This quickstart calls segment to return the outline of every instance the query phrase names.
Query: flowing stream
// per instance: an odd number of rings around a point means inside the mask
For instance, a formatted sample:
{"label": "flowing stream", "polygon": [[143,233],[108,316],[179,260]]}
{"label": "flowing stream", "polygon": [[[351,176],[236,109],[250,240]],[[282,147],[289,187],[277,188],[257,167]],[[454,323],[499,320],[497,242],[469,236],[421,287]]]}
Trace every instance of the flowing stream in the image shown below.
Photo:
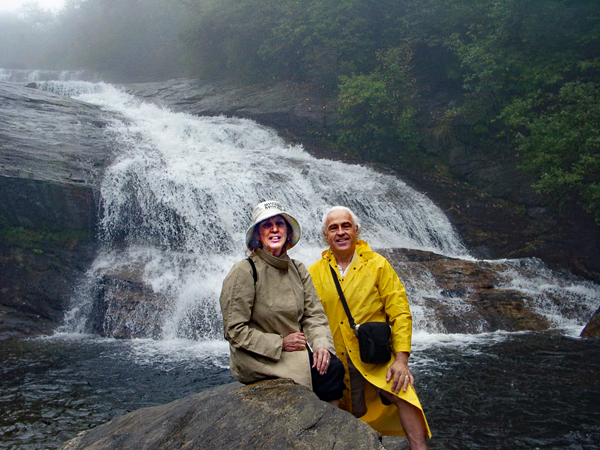
{"label": "flowing stream", "polygon": [[[0,403],[6,412],[0,420],[0,448],[55,448],[82,430],[139,407],[159,404],[233,380],[227,368],[228,346],[223,342],[218,297],[223,278],[234,262],[244,257],[244,237],[252,207],[264,199],[278,199],[302,224],[302,241],[290,254],[308,265],[317,259],[324,247],[320,241],[320,216],[330,206],[341,203],[354,209],[362,220],[365,239],[375,248],[405,247],[473,260],[443,213],[428,198],[397,179],[361,166],[316,159],[299,146],[286,144],[276,133],[249,120],[225,117],[197,117],[143,102],[110,84],[79,81],[38,81],[40,88],[101,106],[112,119],[108,130],[117,142],[116,157],[101,185],[101,237],[104,247],[75,293],[63,327],[53,336],[16,342],[1,348],[2,372]],[[479,448],[600,449],[600,344],[576,338],[600,301],[600,286],[551,271],[536,259],[501,261],[505,288],[522,291],[533,297],[539,311],[548,318],[554,329],[543,333],[481,333],[473,335],[451,335],[430,319],[424,297],[454,302],[457,313],[467,306],[458,298],[447,299],[427,274],[405,281],[414,318],[412,366],[417,376],[420,395],[435,436],[430,448],[445,449]],[[127,320],[129,328],[140,333],[142,339],[120,340],[85,334],[99,282],[105,274],[135,272],[165,304],[156,318],[158,333],[143,335],[148,313],[142,306],[125,318],[107,312],[107,321]],[[550,298],[554,295],[564,300],[560,309]]]}

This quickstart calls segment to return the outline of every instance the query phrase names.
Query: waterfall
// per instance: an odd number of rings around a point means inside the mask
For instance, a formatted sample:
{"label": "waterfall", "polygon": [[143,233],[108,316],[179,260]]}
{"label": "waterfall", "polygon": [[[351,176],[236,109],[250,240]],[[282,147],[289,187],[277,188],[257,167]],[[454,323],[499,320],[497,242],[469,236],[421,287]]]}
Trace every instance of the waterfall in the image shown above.
{"label": "waterfall", "polygon": [[[94,309],[93,300],[103,277],[111,273],[135,273],[151,291],[152,300],[142,302],[123,318],[111,317],[111,305],[106,306],[107,320],[123,320],[131,328],[147,326],[151,319],[159,331],[140,332],[165,339],[188,338],[200,340],[220,339],[221,330],[218,298],[223,278],[233,264],[245,256],[244,237],[253,205],[267,199],[280,200],[302,225],[302,240],[290,255],[308,265],[318,259],[324,248],[320,236],[321,216],[328,207],[339,204],[351,207],[361,219],[365,239],[375,248],[400,248],[419,249],[457,258],[472,259],[443,212],[426,197],[395,177],[378,173],[367,167],[313,158],[300,145],[288,145],[272,130],[245,119],[225,117],[197,117],[143,102],[108,84],[83,82],[40,82],[40,88],[67,95],[117,113],[108,130],[117,140],[118,156],[106,172],[101,188],[102,208],[100,228],[104,247],[75,296],[73,308],[67,316],[66,329],[82,332]],[[572,305],[579,304],[579,315],[547,313],[558,326],[580,326],[581,317],[596,308],[600,295],[597,285],[590,284],[570,289],[560,277],[535,260],[503,262],[507,289],[535,290],[543,311],[554,293],[572,296]],[[411,301],[416,331],[443,332],[432,319],[424,298],[453,304],[457,314],[469,306],[457,298],[444,294],[425,272],[405,282]]]}

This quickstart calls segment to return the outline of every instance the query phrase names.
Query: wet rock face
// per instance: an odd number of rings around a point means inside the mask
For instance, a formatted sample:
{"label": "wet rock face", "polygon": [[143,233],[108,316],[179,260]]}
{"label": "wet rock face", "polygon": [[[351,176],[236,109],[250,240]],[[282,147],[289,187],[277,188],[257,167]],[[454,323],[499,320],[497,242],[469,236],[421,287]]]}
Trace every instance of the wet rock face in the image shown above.
{"label": "wet rock face", "polygon": [[94,232],[97,220],[96,211],[97,191],[104,169],[110,160],[109,142],[103,130],[107,123],[105,115],[99,108],[68,98],[45,92],[8,83],[0,83],[0,147],[0,215],[6,225],[53,231],[74,230]]}
{"label": "wet rock face", "polygon": [[111,159],[111,142],[104,132],[108,117],[99,108],[68,98],[15,84],[0,82],[0,293],[0,339],[15,334],[35,334],[52,329],[60,319],[79,278],[87,269],[96,252],[96,231],[98,204],[98,188],[104,169]]}
{"label": "wet rock face", "polygon": [[168,304],[167,299],[163,296],[154,292],[151,287],[142,281],[139,273],[133,273],[119,272],[105,275],[100,281],[90,315],[85,326],[87,332],[107,337],[124,338],[149,338],[158,339],[162,338],[162,324],[160,318],[163,317]]}
{"label": "wet rock face", "polygon": [[246,386],[236,383],[221,386],[165,405],[141,409],[117,418],[101,426],[84,432],[61,446],[62,450],[94,449],[105,450],[132,448],[141,450],[150,449],[252,449],[259,448],[264,450],[333,448],[353,450],[384,449],[379,434],[366,424],[345,411],[319,400],[312,391],[289,380],[279,379],[260,382]]}
{"label": "wet rock face", "polygon": [[173,110],[198,115],[217,116],[221,115],[247,118],[276,129],[283,137],[302,143],[305,147],[322,152],[323,143],[314,137],[336,133],[338,116],[336,103],[322,95],[318,90],[306,85],[290,83],[278,83],[267,85],[247,85],[225,81],[208,83],[192,79],[179,79],[157,83],[129,84],[123,85],[127,92],[151,102],[167,106]]}
{"label": "wet rock face", "polygon": [[104,169],[111,158],[109,142],[103,128],[107,127],[109,116],[98,107],[66,97],[15,84],[0,82],[0,140],[2,147],[0,173],[2,177],[43,181],[76,186],[94,186],[101,178]]}
{"label": "wet rock face", "polygon": [[[376,250],[388,259],[407,288],[426,273],[432,278],[432,286],[439,290],[439,296],[424,299],[425,303],[435,314],[435,321],[441,325],[441,332],[454,333],[472,333],[491,332],[499,330],[513,331],[534,330],[546,330],[549,326],[547,319],[536,312],[531,306],[535,301],[522,292],[499,288],[503,284],[501,276],[502,268],[499,263],[455,259],[428,252],[404,249]],[[457,302],[463,306],[457,308]]]}

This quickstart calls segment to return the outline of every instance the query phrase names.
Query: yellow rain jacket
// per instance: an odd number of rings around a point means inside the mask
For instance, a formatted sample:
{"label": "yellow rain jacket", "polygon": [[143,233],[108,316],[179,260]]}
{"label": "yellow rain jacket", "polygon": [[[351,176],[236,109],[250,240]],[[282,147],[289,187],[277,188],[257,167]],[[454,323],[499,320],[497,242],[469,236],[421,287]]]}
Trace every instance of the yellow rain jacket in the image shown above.
{"label": "yellow rain jacket", "polygon": [[[351,359],[353,364],[372,385],[391,393],[392,382],[386,382],[386,371],[395,359],[391,354],[389,363],[381,364],[373,364],[363,363],[360,358],[358,341],[351,327],[336,289],[329,266],[334,268],[356,324],[372,321],[386,321],[386,314],[392,329],[392,347],[394,352],[410,352],[412,332],[412,319],[404,287],[395,271],[385,258],[372,250],[365,241],[359,240],[356,246],[357,256],[351,265],[345,277],[340,277],[335,258],[329,249],[323,252],[322,258],[309,267],[317,293],[321,300],[331,328],[337,355],[342,361],[346,369],[345,384],[350,387],[347,357]],[[367,383],[365,390],[365,398],[367,412],[361,419],[383,435],[405,435],[399,419],[398,408],[394,405],[384,405],[376,391]],[[406,392],[400,391],[397,396],[423,410],[416,393],[410,384]],[[343,409],[352,412],[351,394],[347,389],[339,404]],[[429,437],[431,432],[423,414]]]}

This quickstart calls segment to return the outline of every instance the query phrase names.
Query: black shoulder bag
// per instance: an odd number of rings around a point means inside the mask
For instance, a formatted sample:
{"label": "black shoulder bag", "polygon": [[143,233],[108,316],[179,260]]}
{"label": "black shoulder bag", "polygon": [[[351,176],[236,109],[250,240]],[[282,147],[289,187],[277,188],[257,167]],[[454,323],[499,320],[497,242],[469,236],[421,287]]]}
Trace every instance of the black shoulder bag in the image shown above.
{"label": "black shoulder bag", "polygon": [[338,280],[335,270],[330,265],[330,269],[341,301],[349,321],[351,327],[354,331],[359,343],[360,358],[364,363],[377,364],[388,362],[392,352],[390,343],[391,337],[391,328],[387,322],[368,322],[361,324],[356,324],[352,316]]}

